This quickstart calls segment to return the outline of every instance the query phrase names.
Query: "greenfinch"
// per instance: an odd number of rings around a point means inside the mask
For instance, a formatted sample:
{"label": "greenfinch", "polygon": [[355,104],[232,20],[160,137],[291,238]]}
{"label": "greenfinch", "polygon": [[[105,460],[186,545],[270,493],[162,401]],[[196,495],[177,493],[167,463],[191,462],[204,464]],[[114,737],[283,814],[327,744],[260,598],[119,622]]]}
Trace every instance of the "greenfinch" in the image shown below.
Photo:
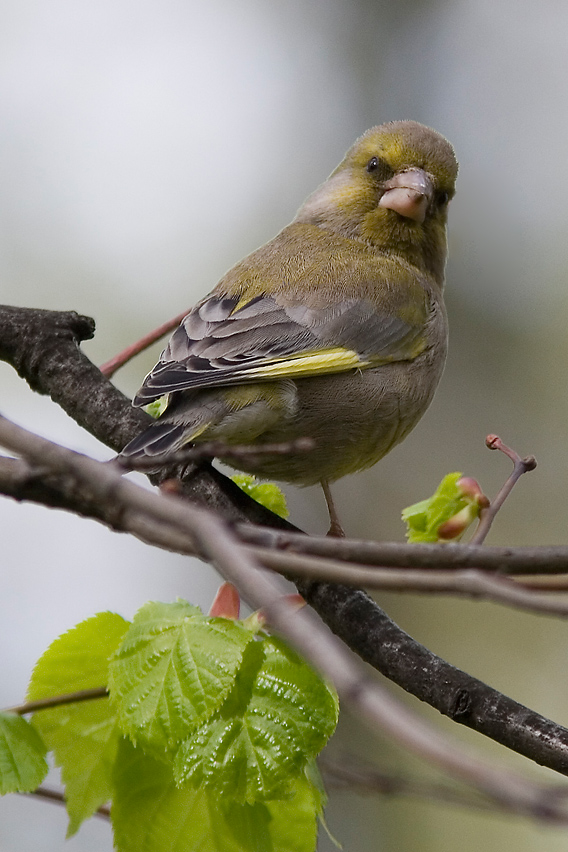
{"label": "greenfinch", "polygon": [[330,481],[372,466],[408,434],[429,406],[443,371],[447,347],[447,319],[443,298],[448,204],[454,194],[458,167],[452,146],[436,131],[413,121],[397,121],[372,128],[357,140],[327,180],[307,198],[292,222],[273,239],[233,267],[182,321],[132,403],[139,407],[165,396],[168,404],[157,421],[125,447],[119,457],[130,467],[139,458],[157,461],[188,444],[207,441],[244,445],[290,442],[305,436],[313,440],[313,450],[227,459],[232,466],[264,477],[304,485],[321,483],[328,498]]}

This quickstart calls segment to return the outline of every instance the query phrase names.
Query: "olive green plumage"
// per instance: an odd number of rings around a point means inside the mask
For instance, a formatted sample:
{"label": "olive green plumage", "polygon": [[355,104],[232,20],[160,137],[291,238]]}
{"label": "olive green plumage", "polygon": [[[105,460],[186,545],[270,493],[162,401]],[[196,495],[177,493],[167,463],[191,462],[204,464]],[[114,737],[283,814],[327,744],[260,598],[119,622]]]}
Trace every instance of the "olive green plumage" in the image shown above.
{"label": "olive green plumage", "polygon": [[443,370],[447,343],[447,323],[443,299],[447,206],[454,192],[457,164],[450,144],[434,131],[414,122],[394,122],[370,129],[353,146],[331,176],[304,203],[293,222],[276,237],[232,268],[209,296],[196,305],[174,333],[158,364],[148,375],[133,404],[143,405],[168,393],[168,407],[159,420],[123,450],[123,459],[144,456],[156,459],[188,443],[217,440],[232,444],[284,442],[306,436],[315,440],[315,450],[295,455],[256,456],[253,462],[239,461],[238,467],[268,477],[304,485],[333,480],[374,464],[409,433],[429,405]]}

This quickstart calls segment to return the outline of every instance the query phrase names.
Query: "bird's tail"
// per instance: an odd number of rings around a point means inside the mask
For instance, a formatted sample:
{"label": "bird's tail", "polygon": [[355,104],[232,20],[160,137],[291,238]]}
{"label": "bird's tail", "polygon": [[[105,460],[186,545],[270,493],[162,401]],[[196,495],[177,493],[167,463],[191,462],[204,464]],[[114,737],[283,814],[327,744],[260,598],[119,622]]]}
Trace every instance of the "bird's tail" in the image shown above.
{"label": "bird's tail", "polygon": [[188,442],[187,427],[169,422],[156,422],[126,445],[117,458],[119,462],[124,461],[128,467],[133,466],[132,463],[142,459],[150,461],[154,459],[159,462],[163,457],[172,453],[184,446]]}

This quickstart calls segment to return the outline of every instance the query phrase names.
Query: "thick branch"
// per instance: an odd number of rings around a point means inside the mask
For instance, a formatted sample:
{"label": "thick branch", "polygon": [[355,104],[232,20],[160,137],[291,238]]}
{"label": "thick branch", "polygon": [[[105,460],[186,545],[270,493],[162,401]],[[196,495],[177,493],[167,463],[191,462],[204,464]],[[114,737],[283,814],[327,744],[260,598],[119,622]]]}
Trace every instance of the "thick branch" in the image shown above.
{"label": "thick branch", "polygon": [[313,583],[298,583],[298,589],[322,617],[329,627],[366,661],[404,689],[437,709],[441,713],[542,764],[568,775],[568,730],[527,708],[446,662],[410,637],[370,600],[363,592],[342,586]]}
{"label": "thick branch", "polygon": [[[80,341],[94,337],[95,322],[74,312],[62,312],[6,306],[0,306],[0,359],[12,365],[36,392],[51,396],[73,419],[105,445],[117,452],[152,422],[148,414],[131,406],[130,400],[110,383],[100,371],[79,349]],[[195,466],[173,467],[162,472],[159,477],[150,477],[156,484],[166,479],[183,477],[182,490],[188,498],[219,511],[228,520],[253,522],[289,530],[295,528],[254,501],[226,477],[206,463]]]}
{"label": "thick branch", "polygon": [[149,415],[142,411],[131,407],[127,398],[111,384],[79,349],[80,342],[94,337],[95,321],[74,312],[62,312],[4,306],[0,306],[0,359],[10,363],[35,392],[49,395],[80,425],[109,447],[118,452],[127,441],[151,422]]}

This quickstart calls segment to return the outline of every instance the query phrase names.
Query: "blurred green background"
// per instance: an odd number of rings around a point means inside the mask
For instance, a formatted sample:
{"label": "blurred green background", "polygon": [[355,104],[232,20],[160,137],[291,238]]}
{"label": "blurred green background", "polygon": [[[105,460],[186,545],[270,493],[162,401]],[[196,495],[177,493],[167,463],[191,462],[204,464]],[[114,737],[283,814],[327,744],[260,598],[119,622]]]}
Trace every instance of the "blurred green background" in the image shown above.
{"label": "blurred green background", "polygon": [[[350,536],[402,540],[401,508],[432,493],[443,474],[457,469],[477,478],[491,497],[511,469],[505,458],[484,448],[485,434],[495,432],[522,454],[534,453],[540,466],[521,481],[501,512],[489,541],[510,544],[566,543],[567,403],[566,391],[568,228],[566,153],[568,149],[568,6],[560,0],[421,0],[296,0],[275,4],[252,0],[193,2],[22,0],[0,4],[0,293],[2,303],[74,310],[96,317],[97,337],[84,348],[97,364],[204,295],[228,267],[279,231],[362,131],[382,121],[411,118],[433,126],[453,141],[460,163],[458,195],[451,205],[447,294],[451,333],[448,367],[431,409],[408,440],[373,470],[342,481],[334,488],[344,524]],[[1,705],[20,702],[34,661],[54,637],[97,610],[112,609],[128,617],[147,599],[171,600],[179,595],[208,608],[218,581],[205,566],[145,547],[96,525],[41,508],[1,501],[3,571],[0,579]],[[567,725],[566,626],[559,621],[463,600],[380,595],[380,602],[406,630],[437,653],[536,710]],[[347,851],[424,852],[567,849],[568,833],[514,818],[406,799],[362,797],[332,789],[328,823]],[[33,395],[8,366],[0,363],[1,411],[31,429],[103,459],[110,455],[47,400]],[[0,802],[0,849],[61,850],[66,821],[62,809],[13,796]],[[331,750],[337,758],[349,749],[386,767],[434,778],[434,772],[381,738],[345,718]],[[504,765],[550,781],[553,776],[405,698],[447,733]],[[323,501],[318,489],[290,490],[291,518],[314,532],[327,529]],[[64,848],[78,852],[111,850],[109,826],[93,820]],[[160,352],[158,345],[116,376],[117,385],[131,395]]]}

